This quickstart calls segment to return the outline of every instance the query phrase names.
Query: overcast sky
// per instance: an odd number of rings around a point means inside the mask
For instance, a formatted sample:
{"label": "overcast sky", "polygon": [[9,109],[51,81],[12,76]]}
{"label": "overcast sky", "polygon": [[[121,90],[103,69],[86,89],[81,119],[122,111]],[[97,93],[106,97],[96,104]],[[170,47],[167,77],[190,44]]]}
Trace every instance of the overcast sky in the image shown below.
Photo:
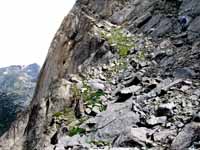
{"label": "overcast sky", "polygon": [[0,67],[3,67],[11,65],[27,65],[36,62],[42,65],[46,56],[49,47],[54,35],[59,27],[64,17],[69,11],[73,6],[76,0],[1,0],[0,3]]}

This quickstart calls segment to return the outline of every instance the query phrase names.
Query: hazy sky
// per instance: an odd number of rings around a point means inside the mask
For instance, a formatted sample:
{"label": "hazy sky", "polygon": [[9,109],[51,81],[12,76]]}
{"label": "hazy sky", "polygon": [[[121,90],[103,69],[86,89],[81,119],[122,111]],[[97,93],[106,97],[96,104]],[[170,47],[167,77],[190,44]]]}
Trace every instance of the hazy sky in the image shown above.
{"label": "hazy sky", "polygon": [[67,14],[74,4],[76,0],[1,0],[0,3],[0,67],[12,65],[25,65],[36,62],[42,65],[45,58],[52,39],[54,35],[59,27],[65,15]]}

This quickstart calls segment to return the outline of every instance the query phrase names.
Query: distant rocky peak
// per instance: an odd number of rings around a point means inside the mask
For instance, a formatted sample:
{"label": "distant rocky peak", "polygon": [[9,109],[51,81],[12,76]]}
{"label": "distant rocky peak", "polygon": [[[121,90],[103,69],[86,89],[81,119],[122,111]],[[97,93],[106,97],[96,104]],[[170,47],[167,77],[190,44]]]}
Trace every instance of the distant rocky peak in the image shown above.
{"label": "distant rocky peak", "polygon": [[40,66],[36,63],[32,63],[34,64],[31,64],[27,66],[23,69],[28,75],[34,78],[36,78],[39,73],[40,69]]}
{"label": "distant rocky peak", "polygon": [[28,65],[25,67],[26,69],[39,70],[40,68],[40,67],[37,63],[33,63],[33,64]]}

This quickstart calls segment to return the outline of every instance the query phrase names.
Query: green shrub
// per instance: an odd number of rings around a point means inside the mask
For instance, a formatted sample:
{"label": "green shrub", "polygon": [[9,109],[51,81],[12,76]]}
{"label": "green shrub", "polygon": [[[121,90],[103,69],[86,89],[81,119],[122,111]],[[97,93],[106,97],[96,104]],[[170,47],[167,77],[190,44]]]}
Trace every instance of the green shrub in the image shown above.
{"label": "green shrub", "polygon": [[99,109],[100,111],[104,111],[106,108],[107,107],[103,105],[101,101],[100,97],[104,95],[104,92],[100,90],[92,90],[90,86],[87,85],[87,81],[85,81],[84,80],[82,89],[80,89],[75,85],[72,86],[72,89],[73,97],[75,100],[80,99],[78,100],[82,99],[85,105],[88,106],[90,105],[92,107],[96,106],[100,108]]}
{"label": "green shrub", "polygon": [[82,128],[78,127],[73,127],[69,129],[69,136],[73,136],[77,134],[85,134],[86,132],[86,130]]}
{"label": "green shrub", "polygon": [[105,107],[102,103],[100,99],[100,97],[104,95],[105,93],[103,91],[99,90],[95,91],[97,90],[92,90],[91,87],[90,87],[86,84],[84,84],[84,89],[85,89],[82,94],[83,99],[86,104],[87,105],[91,105],[92,107],[97,106],[100,108],[100,112],[101,111],[105,110]]}
{"label": "green shrub", "polygon": [[106,31],[102,31],[101,34],[101,36],[109,40],[107,41],[112,45],[118,49],[118,53],[120,56],[121,57],[126,57],[128,54],[130,49],[134,47],[134,44],[132,38],[134,37],[128,36],[126,35],[121,28],[115,28],[111,30],[110,33]]}

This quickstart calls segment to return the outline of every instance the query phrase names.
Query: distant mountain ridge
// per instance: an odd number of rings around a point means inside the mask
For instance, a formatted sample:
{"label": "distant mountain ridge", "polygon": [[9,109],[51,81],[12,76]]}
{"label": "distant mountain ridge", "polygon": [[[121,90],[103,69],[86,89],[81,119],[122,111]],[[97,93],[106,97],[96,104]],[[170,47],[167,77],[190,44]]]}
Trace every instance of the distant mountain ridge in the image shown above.
{"label": "distant mountain ridge", "polygon": [[38,64],[34,63],[27,66],[13,65],[8,67],[0,68],[0,135],[9,128],[10,123],[15,119],[16,115],[17,112],[23,110],[30,102],[32,98],[37,79],[40,70],[40,66]]}

